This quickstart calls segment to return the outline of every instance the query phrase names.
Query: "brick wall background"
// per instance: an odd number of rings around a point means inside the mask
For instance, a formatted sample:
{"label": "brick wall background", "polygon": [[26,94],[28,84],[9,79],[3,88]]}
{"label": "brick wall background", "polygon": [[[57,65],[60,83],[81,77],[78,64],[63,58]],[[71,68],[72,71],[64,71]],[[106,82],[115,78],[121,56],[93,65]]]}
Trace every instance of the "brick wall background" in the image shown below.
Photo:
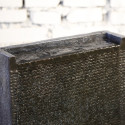
{"label": "brick wall background", "polygon": [[0,0],[0,46],[5,46],[18,44],[32,42],[53,38],[66,36],[85,33],[96,31],[104,30],[108,30],[111,31],[125,35],[125,0]]}

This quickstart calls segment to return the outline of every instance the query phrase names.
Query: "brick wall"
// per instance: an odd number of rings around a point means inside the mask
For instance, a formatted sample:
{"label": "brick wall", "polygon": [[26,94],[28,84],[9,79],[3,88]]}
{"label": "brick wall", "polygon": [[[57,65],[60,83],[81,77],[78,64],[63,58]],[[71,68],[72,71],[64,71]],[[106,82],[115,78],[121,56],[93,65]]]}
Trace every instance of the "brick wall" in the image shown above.
{"label": "brick wall", "polygon": [[57,37],[61,37],[71,35],[86,33],[95,31],[104,30],[108,30],[125,35],[125,0],[0,0],[0,46],[5,46],[18,44],[38,41]]}

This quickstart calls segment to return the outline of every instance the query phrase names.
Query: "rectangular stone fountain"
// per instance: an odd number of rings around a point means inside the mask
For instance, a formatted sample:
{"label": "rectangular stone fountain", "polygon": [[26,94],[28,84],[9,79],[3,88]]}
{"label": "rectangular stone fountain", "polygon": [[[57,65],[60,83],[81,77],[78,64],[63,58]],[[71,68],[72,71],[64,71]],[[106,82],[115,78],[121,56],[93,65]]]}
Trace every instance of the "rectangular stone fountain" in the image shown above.
{"label": "rectangular stone fountain", "polygon": [[124,107],[125,103],[125,47],[125,37],[112,33],[108,32],[99,32],[62,38],[38,42],[29,44],[14,46],[5,47],[0,49],[0,125],[125,125],[125,111]]}

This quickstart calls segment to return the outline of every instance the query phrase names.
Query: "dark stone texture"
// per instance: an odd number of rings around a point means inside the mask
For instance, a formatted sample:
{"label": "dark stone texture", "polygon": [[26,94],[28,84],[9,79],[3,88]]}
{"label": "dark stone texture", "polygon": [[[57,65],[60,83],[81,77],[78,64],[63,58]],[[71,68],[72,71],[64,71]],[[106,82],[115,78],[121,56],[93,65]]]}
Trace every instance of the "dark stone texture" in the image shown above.
{"label": "dark stone texture", "polygon": [[[121,50],[121,47],[124,48],[123,41],[124,43],[124,37],[112,33],[106,32],[99,32],[85,35],[81,35],[65,38],[55,39],[46,43],[39,42],[37,43],[29,44],[18,46],[14,46],[3,48],[1,49],[7,52],[1,52],[0,57],[0,67],[1,71],[0,76],[0,93],[6,92],[6,95],[1,94],[0,99],[0,106],[1,125],[11,125],[11,120],[13,125],[124,125],[125,121],[124,119],[125,113],[124,114],[125,108],[125,77],[124,73],[125,57],[125,50]],[[1,107],[5,105],[7,112]],[[2,89],[4,84],[5,87],[4,92]],[[5,114],[8,112],[7,116]],[[7,53],[11,53],[10,55]],[[8,119],[6,122],[6,118]]]}
{"label": "dark stone texture", "polygon": [[34,62],[29,65],[22,64],[18,65],[18,69],[20,78],[18,83],[21,84],[19,95],[20,96],[19,103],[19,107],[20,125],[25,120],[25,125],[29,124],[54,125],[96,125],[107,124],[120,125],[121,120],[120,117],[120,87],[118,71],[118,57],[117,59],[118,51],[118,47],[114,48],[110,48],[101,50],[97,52],[88,52],[87,55],[82,53],[83,54],[68,56],[60,58],[59,57],[54,60],[49,60],[41,61],[41,63]]}

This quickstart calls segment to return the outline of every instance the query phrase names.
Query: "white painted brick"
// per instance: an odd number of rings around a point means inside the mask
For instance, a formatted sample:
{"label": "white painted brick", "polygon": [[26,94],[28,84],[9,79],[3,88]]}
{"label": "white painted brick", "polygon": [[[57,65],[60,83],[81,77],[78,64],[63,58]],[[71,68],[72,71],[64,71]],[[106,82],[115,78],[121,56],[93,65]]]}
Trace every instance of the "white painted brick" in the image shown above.
{"label": "white painted brick", "polygon": [[20,9],[22,10],[0,10],[0,22],[3,23],[11,23],[24,22],[27,18],[27,11],[24,9]]}
{"label": "white painted brick", "polygon": [[71,8],[62,6],[60,6],[56,8],[56,13],[57,11],[60,15],[64,16],[68,15],[68,14],[71,10]]}
{"label": "white painted brick", "polygon": [[79,25],[79,24],[74,25],[73,23],[73,25],[69,24],[70,25],[56,26],[53,30],[53,36],[54,38],[61,37],[69,36],[74,35],[83,34],[93,32],[101,31],[106,30],[118,33],[117,29],[111,26],[107,26],[103,25],[105,26],[101,25],[102,26],[93,25],[87,26],[84,24],[80,25],[82,24]]}
{"label": "white painted brick", "polygon": [[53,37],[55,38],[69,36],[79,34],[84,33],[85,29],[84,31],[85,27],[85,26],[80,27],[79,25],[76,26],[72,25],[68,24],[70,25],[56,26],[53,30]]}
{"label": "white painted brick", "polygon": [[71,12],[69,14],[67,17],[67,20],[72,23],[87,22],[91,22],[102,21],[103,17],[103,13],[101,8],[94,8],[92,9],[78,9]]}
{"label": "white painted brick", "polygon": [[111,0],[111,7],[125,7],[125,0]]}
{"label": "white painted brick", "polygon": [[124,29],[123,28],[122,30],[120,26],[119,32],[120,34],[125,36],[125,26]]}
{"label": "white painted brick", "polygon": [[30,15],[31,14],[30,16],[32,23],[37,24],[59,24],[61,22],[61,18],[60,14],[59,14],[55,12],[48,12],[50,11],[46,12],[48,11],[43,12],[41,11],[42,12],[36,11],[31,11]]}
{"label": "white painted brick", "polygon": [[110,15],[110,22],[111,24],[115,24],[120,25],[125,24],[125,11],[112,11]]}
{"label": "white painted brick", "polygon": [[47,39],[47,34],[48,30],[45,28],[36,28],[32,27],[34,28],[30,27],[32,28],[24,28],[12,29],[14,28],[8,29],[1,29],[0,32],[0,47],[6,46],[19,44],[33,42],[39,41],[45,39]]}
{"label": "white painted brick", "polygon": [[58,5],[60,0],[25,0],[25,7],[56,7]]}
{"label": "white painted brick", "polygon": [[12,7],[22,7],[22,0],[0,0],[0,7],[7,7],[11,8]]}
{"label": "white painted brick", "polygon": [[75,7],[92,7],[101,6],[105,6],[106,2],[106,0],[64,0],[64,6]]}

